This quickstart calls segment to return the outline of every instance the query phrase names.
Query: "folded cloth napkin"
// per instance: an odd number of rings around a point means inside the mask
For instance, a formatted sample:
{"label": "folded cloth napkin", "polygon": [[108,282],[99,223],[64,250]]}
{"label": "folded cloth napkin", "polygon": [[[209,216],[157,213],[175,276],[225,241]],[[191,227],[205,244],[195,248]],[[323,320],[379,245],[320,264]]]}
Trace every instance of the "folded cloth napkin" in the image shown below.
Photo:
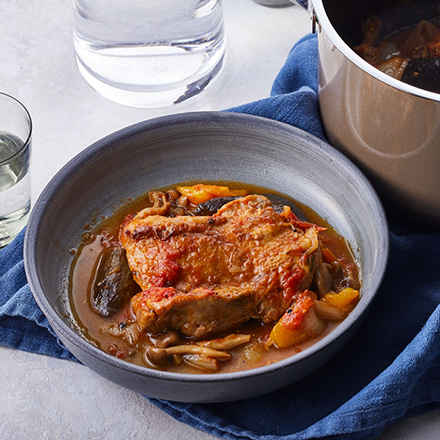
{"label": "folded cloth napkin", "polygon": [[[399,219],[390,218],[391,244],[389,265],[381,289],[367,318],[359,331],[338,356],[312,375],[288,387],[264,396],[225,404],[186,404],[150,399],[153,403],[180,421],[225,439],[237,440],[358,439],[371,439],[380,434],[386,425],[403,418],[421,414],[440,407],[440,233],[426,230],[416,225],[405,224]],[[33,299],[23,269],[23,231],[10,245],[0,251],[0,343],[7,346],[67,359],[75,360],[55,336],[46,319]],[[315,36],[309,35],[296,44],[274,83],[271,97],[230,110],[272,118],[296,126],[324,139],[317,104],[317,44]]]}

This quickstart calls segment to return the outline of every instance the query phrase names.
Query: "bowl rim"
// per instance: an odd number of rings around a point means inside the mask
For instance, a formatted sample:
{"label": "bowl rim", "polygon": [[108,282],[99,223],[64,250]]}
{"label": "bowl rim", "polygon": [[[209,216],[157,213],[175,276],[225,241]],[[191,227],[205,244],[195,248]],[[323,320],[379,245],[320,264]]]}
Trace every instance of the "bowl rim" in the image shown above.
{"label": "bowl rim", "polygon": [[[87,355],[118,369],[123,370],[135,375],[172,382],[189,383],[229,382],[251,377],[269,374],[276,370],[287,368],[292,364],[299,364],[306,361],[312,356],[342,338],[348,329],[357,324],[359,319],[367,312],[378,291],[386,270],[389,254],[389,230],[384,208],[373,186],[359,168],[344,155],[322,139],[294,126],[268,118],[243,113],[216,111],[199,111],[167,115],[143,121],[127,126],[100,139],[84,149],[64,165],[49,182],[40,195],[31,213],[24,240],[24,266],[31,291],[38,305],[55,331],[63,336],[72,344]],[[247,126],[256,125],[285,132],[294,138],[299,137],[311,142],[324,154],[332,158],[333,163],[337,162],[351,172],[363,188],[365,196],[370,202],[377,215],[379,241],[382,246],[377,252],[378,258],[370,287],[371,293],[362,307],[356,307],[345,320],[338,325],[333,331],[306,349],[294,355],[265,366],[227,373],[193,374],[169,372],[146,367],[115,358],[90,343],[68,325],[51,305],[46,297],[36,266],[37,260],[36,253],[38,230],[43,220],[45,207],[54,195],[59,184],[67,180],[79,164],[85,162],[103,148],[107,148],[112,144],[139,134],[147,130],[152,130],[176,123],[182,124],[200,122],[211,124],[214,120],[219,123],[243,124]]]}

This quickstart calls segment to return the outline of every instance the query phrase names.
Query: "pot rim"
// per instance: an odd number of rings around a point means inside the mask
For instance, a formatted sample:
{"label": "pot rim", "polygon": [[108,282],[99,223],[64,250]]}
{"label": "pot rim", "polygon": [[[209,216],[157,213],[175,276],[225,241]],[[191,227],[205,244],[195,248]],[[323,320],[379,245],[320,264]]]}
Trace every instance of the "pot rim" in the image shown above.
{"label": "pot rim", "polygon": [[354,52],[340,36],[332,24],[326,12],[323,2],[325,0],[310,0],[312,8],[312,13],[317,17],[317,23],[324,31],[333,43],[346,58],[362,70],[371,76],[388,85],[403,92],[416,96],[434,101],[440,102],[440,94],[428,91],[408,84],[394,78],[382,72],[370,64]]}

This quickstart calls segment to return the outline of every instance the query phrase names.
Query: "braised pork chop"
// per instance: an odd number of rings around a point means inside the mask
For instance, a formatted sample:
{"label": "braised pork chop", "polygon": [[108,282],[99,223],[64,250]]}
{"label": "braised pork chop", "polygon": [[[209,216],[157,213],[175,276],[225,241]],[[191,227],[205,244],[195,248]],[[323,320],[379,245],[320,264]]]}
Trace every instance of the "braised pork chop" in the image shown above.
{"label": "braised pork chop", "polygon": [[171,329],[179,330],[186,335],[198,338],[230,328],[255,317],[266,323],[275,321],[285,312],[299,292],[310,286],[313,274],[315,252],[318,248],[317,231],[313,226],[305,230],[297,229],[286,217],[275,212],[267,198],[259,195],[250,195],[227,203],[214,215],[205,217],[179,216],[172,218],[160,215],[153,215],[130,219],[120,229],[120,239],[126,251],[128,262],[134,278],[144,291],[132,297],[132,306],[137,318],[138,324],[143,331],[158,333]]}

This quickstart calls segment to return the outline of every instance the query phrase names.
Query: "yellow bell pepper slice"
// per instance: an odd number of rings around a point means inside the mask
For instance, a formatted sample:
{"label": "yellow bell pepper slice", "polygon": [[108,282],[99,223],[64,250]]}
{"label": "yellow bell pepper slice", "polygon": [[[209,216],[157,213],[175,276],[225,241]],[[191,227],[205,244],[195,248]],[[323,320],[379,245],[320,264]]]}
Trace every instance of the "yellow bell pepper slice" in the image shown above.
{"label": "yellow bell pepper slice", "polygon": [[247,190],[232,190],[225,186],[211,185],[201,184],[197,184],[192,186],[178,186],[177,189],[182,195],[186,196],[191,203],[196,204],[203,203],[213,198],[219,197],[243,196],[247,195]]}
{"label": "yellow bell pepper slice", "polygon": [[277,323],[273,328],[270,335],[270,340],[275,343],[278,348],[285,348],[303,341],[307,339],[313,335],[308,331],[303,331],[296,329],[291,329],[284,327],[281,323]]}
{"label": "yellow bell pepper slice", "polygon": [[322,297],[321,301],[325,302],[332,306],[340,309],[344,309],[351,306],[354,301],[359,297],[359,291],[349,287],[347,287],[338,293],[332,292],[328,293]]}

